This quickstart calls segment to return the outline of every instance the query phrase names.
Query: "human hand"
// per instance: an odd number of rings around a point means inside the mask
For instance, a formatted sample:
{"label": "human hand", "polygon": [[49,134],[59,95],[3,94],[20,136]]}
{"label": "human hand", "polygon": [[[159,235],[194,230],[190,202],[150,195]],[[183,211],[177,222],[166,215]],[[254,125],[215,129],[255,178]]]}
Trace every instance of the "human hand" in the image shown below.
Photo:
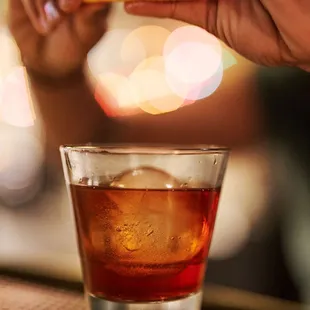
{"label": "human hand", "polygon": [[22,59],[26,67],[33,72],[43,77],[55,79],[63,79],[83,69],[86,58],[89,51],[100,39],[105,32],[107,27],[107,18],[110,6],[107,3],[82,5],[80,0],[9,0],[8,20],[11,32],[20,50]]}
{"label": "human hand", "polygon": [[147,1],[129,2],[125,4],[126,11],[131,14],[164,18],[171,18],[187,22],[201,27],[213,34],[229,46],[245,57],[254,62],[262,65],[271,66],[297,66],[306,70],[310,70],[310,4],[309,0],[286,0],[285,3],[280,0],[209,0],[175,1],[173,0],[169,2],[151,2]]}

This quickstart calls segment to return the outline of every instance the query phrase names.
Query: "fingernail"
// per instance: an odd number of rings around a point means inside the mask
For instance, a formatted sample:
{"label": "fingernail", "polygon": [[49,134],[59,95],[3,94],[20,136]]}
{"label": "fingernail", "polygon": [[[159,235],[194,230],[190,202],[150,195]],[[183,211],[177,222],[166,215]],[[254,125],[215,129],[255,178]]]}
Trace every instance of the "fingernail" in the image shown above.
{"label": "fingernail", "polygon": [[48,21],[51,22],[52,22],[60,18],[60,14],[53,1],[48,1],[44,6],[44,10]]}

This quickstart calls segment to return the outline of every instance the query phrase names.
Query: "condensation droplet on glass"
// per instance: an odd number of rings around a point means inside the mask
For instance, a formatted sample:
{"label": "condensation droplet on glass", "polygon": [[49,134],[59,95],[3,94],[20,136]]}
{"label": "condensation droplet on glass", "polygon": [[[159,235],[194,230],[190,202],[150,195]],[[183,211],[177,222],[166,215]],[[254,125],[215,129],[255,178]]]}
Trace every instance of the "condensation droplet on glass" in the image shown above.
{"label": "condensation droplet on glass", "polygon": [[149,229],[147,233],[147,237],[148,236],[152,235],[154,231],[151,229]]}
{"label": "condensation droplet on glass", "polygon": [[79,184],[84,185],[92,185],[90,183],[90,179],[86,177],[83,177],[79,179]]}
{"label": "condensation droplet on glass", "polygon": [[181,186],[181,188],[187,188],[188,187],[188,183],[182,183]]}
{"label": "condensation droplet on glass", "polygon": [[213,165],[217,165],[217,156],[215,154],[214,159]]}
{"label": "condensation droplet on glass", "polygon": [[116,177],[111,177],[111,183],[114,182],[119,182],[119,178],[120,179],[117,175]]}

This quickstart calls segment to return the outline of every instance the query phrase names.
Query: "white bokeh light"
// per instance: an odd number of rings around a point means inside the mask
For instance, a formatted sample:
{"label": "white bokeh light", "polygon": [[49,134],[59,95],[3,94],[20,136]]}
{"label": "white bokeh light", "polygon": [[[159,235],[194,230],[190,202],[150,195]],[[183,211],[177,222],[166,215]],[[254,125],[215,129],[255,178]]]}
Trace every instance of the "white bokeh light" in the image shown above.
{"label": "white bokeh light", "polygon": [[28,84],[27,76],[25,70],[25,68],[20,66],[13,69],[11,73],[3,80],[1,89],[0,98],[0,120],[8,124],[18,127],[29,127],[34,125],[35,115],[33,107],[33,103],[31,97]]}
{"label": "white bokeh light", "polygon": [[175,94],[185,99],[185,100],[194,101],[209,97],[211,95],[217,90],[221,83],[223,79],[223,67],[224,66],[220,65],[214,75],[201,83],[194,83],[192,84],[183,82],[174,75],[167,73],[166,76],[167,82],[168,84]]}
{"label": "white bokeh light", "polygon": [[20,61],[20,57],[18,49],[15,42],[14,41],[11,36],[8,29],[4,27],[0,27],[0,48],[1,46],[0,53],[0,80],[5,78],[8,74],[10,74],[13,68],[18,65]]}
{"label": "white bokeh light", "polygon": [[164,53],[166,76],[167,82],[174,93],[188,101],[193,101],[205,98],[211,95],[220,85],[223,77],[222,50],[220,42],[212,35],[198,27],[194,26],[185,26],[177,29],[171,33],[164,46]]}
{"label": "white bokeh light", "polygon": [[181,27],[174,30],[170,35],[165,43],[163,51],[163,56],[166,57],[177,47],[184,43],[193,42],[198,42],[208,46],[220,55],[222,54],[222,48],[220,42],[217,38],[201,28],[196,26],[189,25]]}
{"label": "white bokeh light", "polygon": [[172,50],[165,58],[165,62],[166,70],[168,74],[173,76],[178,79],[181,83],[188,84],[199,84],[205,82],[215,74],[221,64],[221,55],[213,49],[210,46],[200,42],[186,42],[179,45]]}
{"label": "white bokeh light", "polygon": [[1,127],[0,136],[0,142],[1,146],[0,151],[0,159],[1,163],[0,170],[0,186],[8,190],[19,190],[28,187],[33,181],[42,165],[44,158],[44,153],[42,145],[40,141],[30,133],[24,130],[13,130],[9,128]]}
{"label": "white bokeh light", "polygon": [[94,49],[92,49],[88,56],[88,63],[91,73],[96,76],[106,73],[118,70],[128,69],[130,72],[139,63],[146,58],[146,52],[143,43],[136,37],[131,37],[131,40],[127,42],[126,46],[123,46],[125,39],[132,33],[132,29],[116,29],[107,32],[103,38]]}
{"label": "white bokeh light", "polygon": [[210,257],[214,259],[226,259],[238,254],[250,240],[252,231],[259,223],[263,224],[269,203],[270,191],[269,193],[270,186],[269,182],[270,178],[270,169],[267,153],[265,147],[252,147],[243,150],[242,152],[232,154],[228,166],[222,191],[212,243]]}

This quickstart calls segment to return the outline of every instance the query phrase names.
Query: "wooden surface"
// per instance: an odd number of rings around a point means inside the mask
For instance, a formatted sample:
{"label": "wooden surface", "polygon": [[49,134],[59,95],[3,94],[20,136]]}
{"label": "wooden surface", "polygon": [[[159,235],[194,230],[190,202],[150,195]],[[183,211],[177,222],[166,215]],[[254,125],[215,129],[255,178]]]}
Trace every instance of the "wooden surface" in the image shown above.
{"label": "wooden surface", "polygon": [[278,299],[257,294],[248,292],[241,291],[236,289],[212,285],[209,285],[204,288],[204,295],[203,299],[204,309],[209,310],[216,305],[215,309],[236,310],[305,310],[305,309],[309,310],[310,308],[299,304]]}
{"label": "wooden surface", "polygon": [[[0,275],[0,310],[86,310],[81,284],[74,284],[54,282],[49,279],[37,279],[32,277],[21,279],[21,275],[18,276]],[[310,308],[296,304],[255,294],[218,286],[208,285],[204,288],[203,310],[304,310]]]}
{"label": "wooden surface", "polygon": [[3,310],[86,310],[83,295],[78,292],[63,290],[59,288],[52,288],[52,287],[34,283],[6,277],[0,277],[0,309]]}

